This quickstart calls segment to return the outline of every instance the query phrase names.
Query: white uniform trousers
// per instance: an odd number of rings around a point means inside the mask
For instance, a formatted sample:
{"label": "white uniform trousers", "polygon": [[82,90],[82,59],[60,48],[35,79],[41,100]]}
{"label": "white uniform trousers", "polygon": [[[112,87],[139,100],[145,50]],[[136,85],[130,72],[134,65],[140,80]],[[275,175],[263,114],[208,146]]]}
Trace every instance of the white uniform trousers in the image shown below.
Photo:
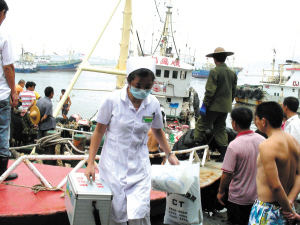
{"label": "white uniform trousers", "polygon": [[[129,220],[128,223],[130,225],[151,225],[150,219],[150,215],[145,216],[147,217],[141,219],[137,219]],[[127,222],[123,222],[119,223],[116,222],[110,218],[110,220],[109,225],[127,225]]]}

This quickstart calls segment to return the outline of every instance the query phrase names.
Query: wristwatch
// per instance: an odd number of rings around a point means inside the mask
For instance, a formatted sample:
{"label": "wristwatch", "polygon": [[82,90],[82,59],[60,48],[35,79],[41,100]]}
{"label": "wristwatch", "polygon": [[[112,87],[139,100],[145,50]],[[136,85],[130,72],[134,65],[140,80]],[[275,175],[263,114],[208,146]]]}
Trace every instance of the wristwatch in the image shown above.
{"label": "wristwatch", "polygon": [[171,150],[170,153],[166,155],[167,160],[171,154],[174,154]]}

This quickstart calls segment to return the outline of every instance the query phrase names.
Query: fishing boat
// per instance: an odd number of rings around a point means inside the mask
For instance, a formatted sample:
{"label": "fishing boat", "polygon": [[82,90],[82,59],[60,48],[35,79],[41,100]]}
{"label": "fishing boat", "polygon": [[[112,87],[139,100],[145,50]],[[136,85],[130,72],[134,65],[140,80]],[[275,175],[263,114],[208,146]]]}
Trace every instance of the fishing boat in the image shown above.
{"label": "fishing boat", "polygon": [[[207,62],[206,64],[201,67],[203,68],[196,69],[192,71],[192,77],[199,78],[207,78],[211,69],[212,69],[216,66],[213,64],[208,62],[208,58],[207,57]],[[234,58],[233,56],[233,61],[231,69],[238,75],[243,69],[243,67],[235,67],[233,66],[234,62]]]}
{"label": "fishing boat", "polygon": [[15,72],[18,73],[36,73],[38,70],[37,65],[32,62],[16,61],[14,65],[15,69]]}
{"label": "fishing boat", "polygon": [[[34,57],[34,61],[37,65],[37,67],[39,70],[46,71],[51,71],[70,70],[76,70],[78,66],[82,61],[81,59],[76,59],[72,58],[73,55],[70,50],[69,55],[69,59],[67,60],[61,57],[60,56],[61,60],[57,61],[55,61],[52,59],[53,57],[49,55],[35,56]],[[54,53],[54,54],[58,55],[55,53]]]}
{"label": "fishing boat", "polygon": [[[285,64],[279,64],[279,70],[274,70],[275,64],[275,56],[276,54],[274,50],[272,69],[270,70],[263,70],[262,76],[262,80],[258,84],[254,85],[250,85],[246,84],[238,86],[235,97],[235,101],[241,103],[252,105],[257,105],[263,102],[270,101],[275,101],[281,104],[285,100],[283,99],[290,96],[300,98],[300,88],[299,84],[300,80],[300,65],[297,61],[287,60]],[[271,75],[266,75],[271,71]]]}
{"label": "fishing boat", "polygon": [[[190,126],[194,127],[195,120],[194,116],[199,107],[199,100],[197,92],[190,86],[193,67],[188,61],[180,60],[180,50],[178,51],[174,40],[172,24],[172,7],[171,3],[166,5],[167,10],[166,13],[166,18],[164,22],[163,29],[160,40],[159,40],[156,48],[150,57],[154,58],[156,61],[156,78],[152,90],[152,94],[157,97],[168,118],[181,119],[186,118]],[[172,46],[175,46],[176,52],[172,52]],[[194,58],[189,56],[184,58],[189,59]],[[159,47],[159,51],[155,51],[158,49]]]}
{"label": "fishing boat", "polygon": [[14,63],[15,71],[15,72],[20,73],[34,73],[38,71],[38,69],[35,63],[34,62],[33,54],[29,52],[25,52],[23,46],[22,47],[22,53],[20,56],[19,60],[18,60]]}

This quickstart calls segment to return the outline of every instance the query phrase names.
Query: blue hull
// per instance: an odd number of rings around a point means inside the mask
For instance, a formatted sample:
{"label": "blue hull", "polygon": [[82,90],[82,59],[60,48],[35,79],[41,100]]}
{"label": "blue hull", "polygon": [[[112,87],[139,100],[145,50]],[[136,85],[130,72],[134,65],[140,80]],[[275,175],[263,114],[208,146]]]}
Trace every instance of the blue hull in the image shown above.
{"label": "blue hull", "polygon": [[76,70],[77,66],[82,62],[80,61],[76,61],[78,62],[70,63],[55,63],[43,64],[37,65],[37,68],[40,70],[51,70],[55,71],[60,70]]}
{"label": "blue hull", "polygon": [[203,70],[192,71],[192,77],[201,78],[207,78],[209,74],[209,70],[207,70],[201,69]]}
{"label": "blue hull", "polygon": [[15,72],[18,73],[33,73],[37,72],[37,69],[25,69],[15,68]]}
{"label": "blue hull", "polygon": [[[201,70],[192,71],[192,77],[199,78],[207,78],[209,74],[209,71],[211,70],[199,69]],[[241,70],[242,72],[242,68],[240,69],[236,70],[238,69],[233,70],[237,73],[235,74],[238,75]]]}

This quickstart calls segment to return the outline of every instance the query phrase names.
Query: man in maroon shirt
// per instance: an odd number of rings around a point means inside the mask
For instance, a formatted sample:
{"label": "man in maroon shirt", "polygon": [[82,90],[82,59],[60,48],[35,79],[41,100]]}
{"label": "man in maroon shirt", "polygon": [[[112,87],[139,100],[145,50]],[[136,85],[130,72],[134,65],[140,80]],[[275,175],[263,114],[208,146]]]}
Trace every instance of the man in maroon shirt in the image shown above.
{"label": "man in maroon shirt", "polygon": [[253,118],[253,114],[251,110],[245,107],[239,107],[232,110],[231,115],[232,120],[231,121],[233,129],[238,133],[237,137],[228,146],[222,168],[223,171],[220,184],[219,191],[217,198],[220,203],[224,205],[223,199],[225,194],[225,190],[229,185],[229,192],[227,208],[227,216],[229,221],[234,224],[247,225],[249,220],[249,217],[253,203],[257,197],[256,188],[256,174],[257,172],[256,161],[259,151],[259,144],[265,140],[265,138],[249,129]]}

